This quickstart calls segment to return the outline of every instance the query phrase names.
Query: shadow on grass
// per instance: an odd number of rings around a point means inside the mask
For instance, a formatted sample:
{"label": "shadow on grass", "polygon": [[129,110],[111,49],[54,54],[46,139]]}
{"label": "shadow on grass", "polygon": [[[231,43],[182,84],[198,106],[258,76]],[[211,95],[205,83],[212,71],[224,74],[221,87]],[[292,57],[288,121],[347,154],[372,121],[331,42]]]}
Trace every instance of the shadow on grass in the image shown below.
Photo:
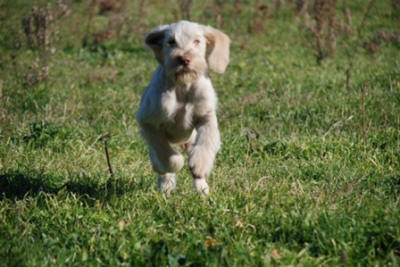
{"label": "shadow on grass", "polygon": [[124,181],[122,183],[121,179],[111,178],[103,183],[98,182],[100,178],[77,175],[75,176],[78,177],[77,181],[69,181],[60,186],[58,185],[51,184],[51,181],[58,181],[57,177],[43,174],[33,170],[25,172],[19,171],[12,171],[4,174],[0,174],[0,201],[5,198],[12,199],[22,199],[28,196],[35,196],[41,193],[56,194],[63,192],[72,193],[77,195],[84,200],[100,200],[105,201],[114,196],[119,196],[131,191],[137,189],[139,185],[132,182]]}

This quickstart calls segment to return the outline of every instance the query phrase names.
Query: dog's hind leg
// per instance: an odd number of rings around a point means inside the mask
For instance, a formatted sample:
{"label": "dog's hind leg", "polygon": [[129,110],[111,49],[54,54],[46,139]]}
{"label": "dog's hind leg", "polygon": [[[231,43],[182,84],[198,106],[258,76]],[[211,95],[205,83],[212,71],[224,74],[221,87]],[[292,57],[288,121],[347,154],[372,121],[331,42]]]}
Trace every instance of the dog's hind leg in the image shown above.
{"label": "dog's hind leg", "polygon": [[175,189],[176,185],[176,174],[174,173],[166,173],[164,174],[159,174],[158,177],[158,187],[161,192],[168,194],[173,190]]}
{"label": "dog's hind leg", "polygon": [[152,127],[152,126],[145,123],[141,123],[141,135],[146,141],[149,149],[149,153],[153,169],[159,174],[159,178],[158,178],[160,190],[166,191],[170,191],[174,188],[176,183],[175,178],[175,173],[179,171],[183,167],[184,163],[184,157],[173,149],[164,135]]}

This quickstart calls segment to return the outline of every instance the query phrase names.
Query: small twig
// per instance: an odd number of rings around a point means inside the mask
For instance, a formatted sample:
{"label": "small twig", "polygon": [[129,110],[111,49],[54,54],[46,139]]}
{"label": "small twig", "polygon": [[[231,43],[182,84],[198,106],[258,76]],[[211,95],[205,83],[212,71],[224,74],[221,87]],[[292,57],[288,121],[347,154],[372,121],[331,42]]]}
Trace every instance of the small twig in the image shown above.
{"label": "small twig", "polygon": [[108,141],[111,137],[109,133],[108,133],[104,135],[100,138],[104,141],[105,149],[106,156],[108,168],[110,173],[110,177],[111,179],[114,175],[110,159],[108,148]]}
{"label": "small twig", "polygon": [[350,91],[350,89],[351,73],[352,63],[346,71],[346,90],[349,91]]}

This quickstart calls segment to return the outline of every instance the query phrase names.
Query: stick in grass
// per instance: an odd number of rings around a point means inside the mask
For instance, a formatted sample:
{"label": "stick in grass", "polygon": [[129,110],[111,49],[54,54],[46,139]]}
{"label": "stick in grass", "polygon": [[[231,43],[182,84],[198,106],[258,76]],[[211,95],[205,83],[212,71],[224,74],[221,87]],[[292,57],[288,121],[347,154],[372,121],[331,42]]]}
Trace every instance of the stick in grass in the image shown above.
{"label": "stick in grass", "polygon": [[106,156],[108,168],[110,173],[110,177],[111,179],[114,175],[110,159],[108,148],[108,141],[110,138],[110,134],[108,133],[104,135],[100,138],[104,141],[105,149]]}

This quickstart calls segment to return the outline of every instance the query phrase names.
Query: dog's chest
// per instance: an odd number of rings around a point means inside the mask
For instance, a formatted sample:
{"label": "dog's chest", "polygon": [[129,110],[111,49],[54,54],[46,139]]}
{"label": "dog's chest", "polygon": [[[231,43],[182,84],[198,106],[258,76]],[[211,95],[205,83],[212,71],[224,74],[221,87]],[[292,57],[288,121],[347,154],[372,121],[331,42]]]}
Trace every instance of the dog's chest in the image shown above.
{"label": "dog's chest", "polygon": [[179,141],[188,137],[189,137],[194,127],[195,109],[195,102],[191,94],[192,93],[189,89],[187,92],[180,92],[176,90],[171,90],[163,94],[161,101],[162,110],[165,117],[161,126],[163,127],[168,137],[174,141]]}

